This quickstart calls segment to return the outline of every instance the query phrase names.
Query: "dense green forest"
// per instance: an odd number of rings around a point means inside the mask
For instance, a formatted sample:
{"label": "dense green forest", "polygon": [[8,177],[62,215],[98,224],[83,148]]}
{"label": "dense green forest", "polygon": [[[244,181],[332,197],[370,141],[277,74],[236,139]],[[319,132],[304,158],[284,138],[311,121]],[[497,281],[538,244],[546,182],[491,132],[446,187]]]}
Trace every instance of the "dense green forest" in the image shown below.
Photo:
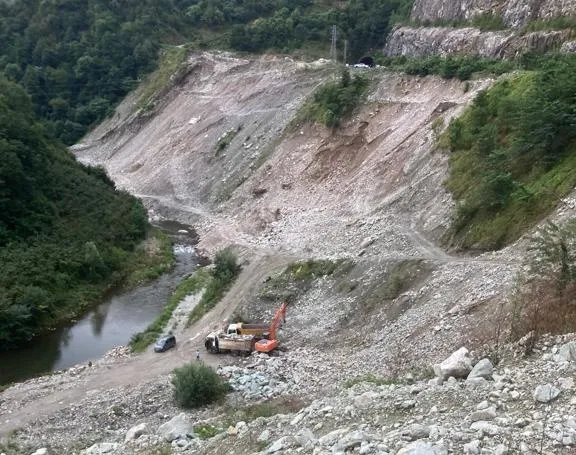
{"label": "dense green forest", "polygon": [[46,133],[45,128],[35,117],[31,101],[23,88],[0,77],[0,347],[7,347],[27,339],[39,330],[82,309],[99,298],[108,287],[122,278],[133,250],[145,235],[147,227],[147,214],[140,202],[126,193],[117,191],[103,169],[81,166],[66,149]]}
{"label": "dense green forest", "polygon": [[497,249],[514,240],[548,214],[576,184],[576,69],[576,56],[570,55],[526,56],[518,64],[524,71],[513,73],[478,95],[473,104],[462,117],[452,122],[440,142],[451,150],[450,163],[450,174],[447,185],[459,203],[450,234],[452,244],[466,248]]}
{"label": "dense green forest", "polygon": [[114,105],[139,83],[155,66],[162,48],[186,43],[191,48],[219,48],[253,52],[271,50],[287,52],[302,48],[312,51],[316,47],[328,53],[331,25],[337,25],[340,44],[347,39],[350,59],[355,59],[372,49],[382,46],[393,21],[407,17],[412,0],[353,0],[347,1],[277,0],[125,0],[21,0],[13,2],[0,2],[0,72],[9,80],[20,83],[32,97],[34,109],[52,134],[68,145],[76,142],[93,124],[112,112]]}

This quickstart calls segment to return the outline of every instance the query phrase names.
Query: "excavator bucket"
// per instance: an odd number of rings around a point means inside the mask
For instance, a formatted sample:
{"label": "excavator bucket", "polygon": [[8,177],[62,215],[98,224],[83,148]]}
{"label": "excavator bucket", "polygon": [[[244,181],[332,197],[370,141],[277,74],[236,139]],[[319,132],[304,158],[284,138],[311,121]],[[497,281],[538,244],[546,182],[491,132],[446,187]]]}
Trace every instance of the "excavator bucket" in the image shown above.
{"label": "excavator bucket", "polygon": [[259,352],[263,352],[267,353],[273,351],[278,345],[278,340],[274,339],[273,340],[263,339],[264,340],[260,340],[255,343],[255,350]]}

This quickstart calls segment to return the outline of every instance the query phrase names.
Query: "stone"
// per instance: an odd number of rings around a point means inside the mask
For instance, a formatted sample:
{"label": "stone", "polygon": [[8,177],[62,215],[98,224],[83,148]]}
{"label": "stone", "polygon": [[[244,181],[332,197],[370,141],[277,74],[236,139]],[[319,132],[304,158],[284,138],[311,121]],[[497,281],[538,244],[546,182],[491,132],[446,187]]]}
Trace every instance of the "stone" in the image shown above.
{"label": "stone", "polygon": [[489,384],[487,380],[485,378],[481,377],[476,377],[470,378],[470,377],[466,379],[465,385],[468,387],[473,387],[473,388],[486,386]]}
{"label": "stone", "polygon": [[559,389],[550,384],[541,385],[537,386],[534,392],[534,400],[543,403],[547,403],[553,400],[558,397],[561,392]]}
{"label": "stone", "polygon": [[108,443],[104,442],[102,443],[98,443],[91,446],[90,448],[86,449],[85,455],[102,455],[110,453],[114,451],[118,448],[119,444],[117,443]]}
{"label": "stone", "polygon": [[479,440],[473,440],[473,441],[463,445],[464,451],[464,453],[470,455],[478,455],[482,452],[480,452],[480,447],[481,441]]}
{"label": "stone", "polygon": [[285,436],[275,441],[266,451],[266,453],[273,453],[278,452],[282,450],[287,449],[294,446],[294,439],[290,436]]}
{"label": "stone", "polygon": [[500,429],[498,426],[488,422],[484,421],[478,421],[471,424],[470,429],[474,430],[475,431],[480,431],[484,434],[491,435],[489,436],[494,436],[500,433]]}
{"label": "stone", "polygon": [[495,419],[497,415],[495,406],[475,411],[468,418],[473,422],[482,421],[486,421]]}
{"label": "stone", "polygon": [[269,441],[270,437],[270,431],[267,429],[266,429],[258,436],[257,441],[257,442],[262,443],[266,443]]}
{"label": "stone", "polygon": [[567,390],[573,389],[575,383],[574,378],[570,377],[568,378],[559,378],[558,381],[559,384],[562,389]]}
{"label": "stone", "polygon": [[299,445],[305,448],[311,443],[315,443],[316,439],[313,433],[310,429],[306,428],[303,428],[298,431],[294,436],[295,439]]}
{"label": "stone", "polygon": [[566,361],[571,362],[576,361],[576,341],[571,341],[561,347],[557,355],[558,358],[562,361]]}
{"label": "stone", "polygon": [[188,416],[184,413],[180,413],[169,421],[163,424],[158,428],[157,432],[166,442],[171,442],[177,439],[186,438],[189,436],[193,437],[193,425]]}
{"label": "stone", "polygon": [[32,455],[49,455],[48,449],[46,448],[40,448],[36,450]]}
{"label": "stone", "polygon": [[509,455],[509,450],[507,446],[503,444],[498,444],[493,450],[493,454],[496,455]]}
{"label": "stone", "polygon": [[354,398],[354,404],[357,408],[362,409],[367,409],[371,407],[376,399],[378,398],[378,394],[374,392],[368,391],[359,396]]}
{"label": "stone", "polygon": [[478,378],[491,379],[493,372],[493,366],[489,359],[484,358],[477,363],[472,369],[472,370],[468,375],[467,379]]}
{"label": "stone", "polygon": [[147,427],[147,423],[142,423],[133,427],[128,430],[125,436],[125,441],[129,441],[134,440],[141,436],[145,431]]}
{"label": "stone", "polygon": [[447,449],[442,445],[436,445],[434,446],[430,444],[420,440],[418,440],[409,444],[398,451],[396,455],[444,455],[448,453]]}
{"label": "stone", "polygon": [[331,446],[335,445],[338,440],[345,434],[349,432],[349,428],[341,428],[328,433],[320,438],[319,439],[319,443],[322,445],[327,446]]}
{"label": "stone", "polygon": [[433,366],[434,371],[437,377],[439,377],[445,380],[450,377],[461,378],[465,378],[472,370],[471,360],[468,356],[468,351],[464,346],[453,353],[446,359],[442,362]]}
{"label": "stone", "polygon": [[430,434],[430,427],[424,425],[418,424],[412,424],[405,429],[402,433],[407,436],[412,440],[417,440],[419,439],[428,438]]}

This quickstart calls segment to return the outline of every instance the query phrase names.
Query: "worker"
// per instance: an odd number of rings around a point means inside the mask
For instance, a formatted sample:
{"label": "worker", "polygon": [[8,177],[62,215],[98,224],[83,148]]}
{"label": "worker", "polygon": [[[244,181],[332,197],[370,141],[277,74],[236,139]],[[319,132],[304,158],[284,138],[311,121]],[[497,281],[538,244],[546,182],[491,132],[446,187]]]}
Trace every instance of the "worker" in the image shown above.
{"label": "worker", "polygon": [[198,349],[196,352],[196,360],[199,361],[200,361],[200,352]]}

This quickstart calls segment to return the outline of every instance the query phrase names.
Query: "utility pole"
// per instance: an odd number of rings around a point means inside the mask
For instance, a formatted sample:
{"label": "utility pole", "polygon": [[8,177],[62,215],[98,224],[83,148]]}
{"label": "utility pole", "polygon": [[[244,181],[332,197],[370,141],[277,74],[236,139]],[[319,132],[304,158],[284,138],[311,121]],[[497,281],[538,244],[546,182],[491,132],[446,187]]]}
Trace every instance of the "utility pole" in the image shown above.
{"label": "utility pole", "polygon": [[348,44],[347,40],[344,40],[344,49],[343,62],[346,67],[347,61],[347,50]]}
{"label": "utility pole", "polygon": [[330,55],[330,59],[337,62],[336,40],[337,42],[337,30],[336,25],[332,25],[331,36],[331,42]]}

